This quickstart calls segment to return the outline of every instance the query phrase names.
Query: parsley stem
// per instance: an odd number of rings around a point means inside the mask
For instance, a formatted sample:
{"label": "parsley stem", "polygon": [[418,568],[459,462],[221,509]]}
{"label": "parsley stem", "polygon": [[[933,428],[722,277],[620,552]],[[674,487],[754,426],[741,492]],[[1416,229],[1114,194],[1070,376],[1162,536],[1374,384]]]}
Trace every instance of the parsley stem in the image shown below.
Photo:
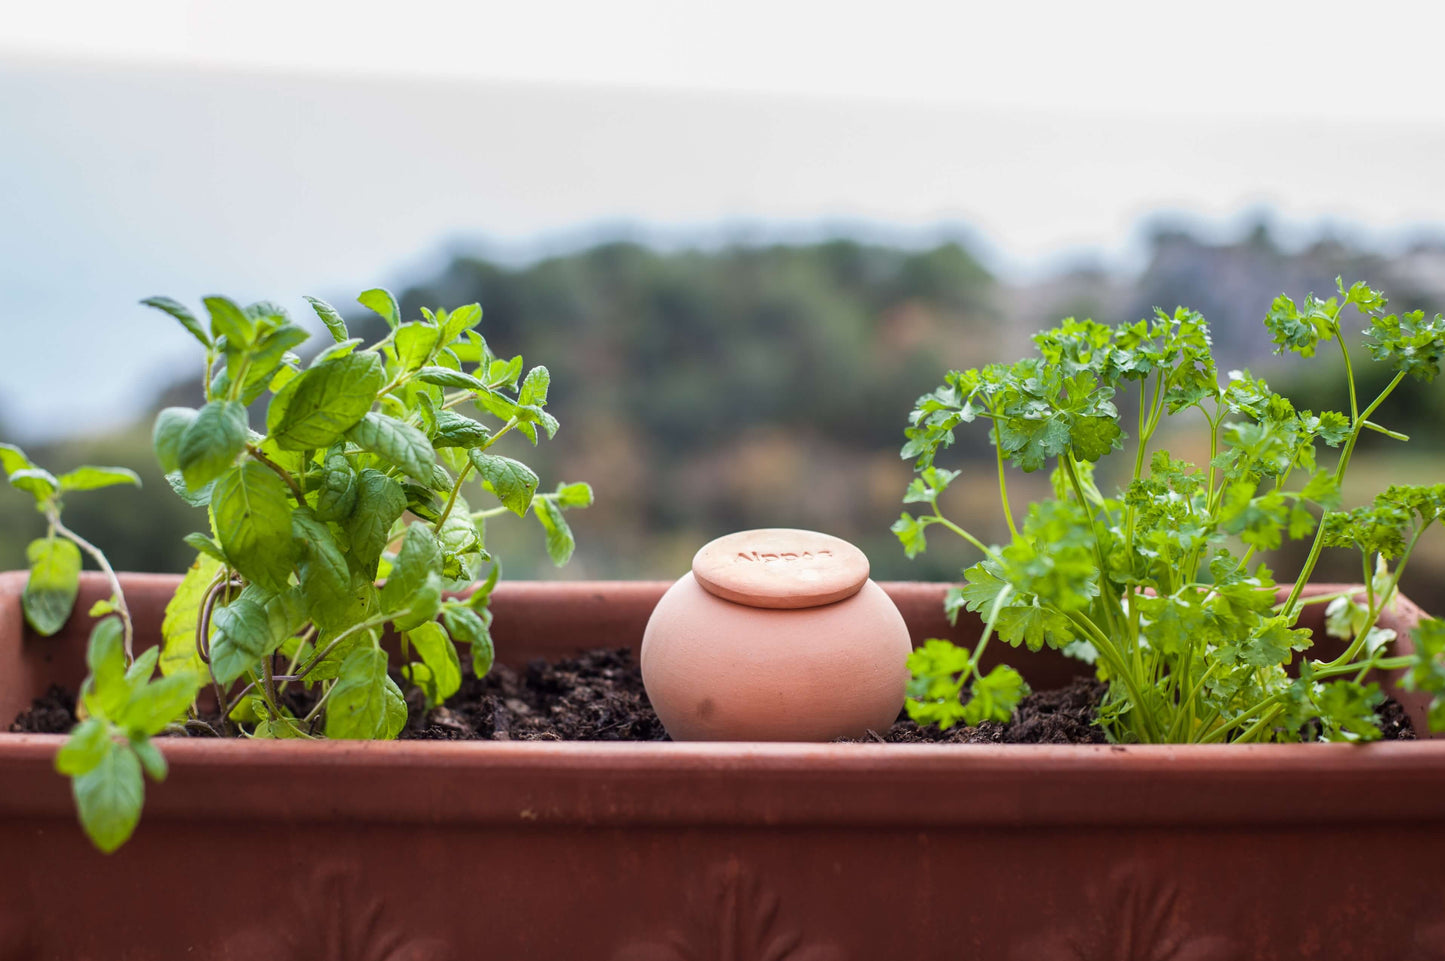
{"label": "parsley stem", "polygon": [[993,426],[998,477],[1003,512],[1011,537],[1016,540],[1019,536],[1013,519],[1008,497],[1004,460],[1001,441],[999,421],[995,418]]}
{"label": "parsley stem", "polygon": [[1111,663],[1115,676],[1122,680],[1129,692],[1135,713],[1144,729],[1146,743],[1157,743],[1160,739],[1154,724],[1154,719],[1147,709],[1134,675],[1128,668],[1118,649],[1099,627],[1086,616],[1071,612],[1061,612],[1089,636],[1102,656]]}
{"label": "parsley stem", "polygon": [[995,562],[1002,563],[1002,560],[997,553],[985,545],[970,533],[941,514],[934,503],[934,516],[938,522],[961,537]]}
{"label": "parsley stem", "polygon": [[[1393,575],[1378,599],[1378,607],[1374,598],[1370,600],[1368,617],[1345,652],[1327,664],[1327,668],[1351,663],[1359,653],[1379,617],[1394,596],[1401,575],[1412,552],[1424,532],[1429,527],[1428,522],[1416,530],[1397,563]],[[1370,578],[1366,577],[1366,584],[1370,586],[1371,592]]]}
{"label": "parsley stem", "polygon": [[1360,420],[1357,401],[1355,380],[1350,357],[1343,332],[1338,321],[1339,309],[1335,315],[1335,338],[1340,346],[1346,370],[1352,422]]}
{"label": "parsley stem", "polygon": [[[1335,471],[1335,480],[1337,484],[1341,483],[1364,423],[1403,380],[1406,374],[1400,370],[1368,407],[1353,420],[1351,431],[1340,454]],[[1318,527],[1308,556],[1297,577],[1291,592],[1282,609],[1286,616],[1292,619],[1296,616],[1296,603],[1302,590],[1312,575],[1323,547],[1326,524],[1322,521]]]}
{"label": "parsley stem", "polygon": [[[1108,586],[1108,568],[1103,551],[1102,541],[1092,508],[1085,497],[1071,450],[1067,450],[1060,456],[1060,462],[1063,467],[1082,509],[1087,517],[1094,542],[1094,550],[1098,564],[1100,592],[1106,617],[1111,631],[1119,634],[1119,624],[1115,617],[1115,608],[1119,608],[1118,598],[1114,597]],[[1122,607],[1118,613],[1122,616]]]}

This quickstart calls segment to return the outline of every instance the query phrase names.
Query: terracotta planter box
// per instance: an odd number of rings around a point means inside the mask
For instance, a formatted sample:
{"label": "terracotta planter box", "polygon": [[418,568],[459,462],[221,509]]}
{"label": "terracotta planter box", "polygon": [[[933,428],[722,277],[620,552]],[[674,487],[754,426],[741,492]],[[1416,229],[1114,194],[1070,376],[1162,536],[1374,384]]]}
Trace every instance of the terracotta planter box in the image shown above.
{"label": "terracotta planter box", "polygon": [[[1445,958],[1445,742],[1200,748],[721,744],[165,742],[171,778],[149,791],[139,832],[116,856],[96,854],[77,826],[67,784],[51,767],[60,737],[0,735],[0,960],[168,958],[338,961],[508,958],[641,961],[817,961],[961,958],[1117,961]],[[598,645],[636,645],[663,583],[505,584],[495,595],[497,652],[513,663]],[[74,685],[83,675],[84,622],[49,640],[23,633],[19,599],[24,574],[0,574],[0,718],[6,722],[53,681]],[[951,634],[941,611],[942,585],[886,584],[917,638]],[[156,630],[173,577],[131,575],[126,582],[143,638]],[[1038,688],[1077,672],[1072,661],[1003,650]],[[98,580],[85,579],[79,611],[103,593]],[[1402,603],[1392,627],[1407,629],[1418,611]]]}

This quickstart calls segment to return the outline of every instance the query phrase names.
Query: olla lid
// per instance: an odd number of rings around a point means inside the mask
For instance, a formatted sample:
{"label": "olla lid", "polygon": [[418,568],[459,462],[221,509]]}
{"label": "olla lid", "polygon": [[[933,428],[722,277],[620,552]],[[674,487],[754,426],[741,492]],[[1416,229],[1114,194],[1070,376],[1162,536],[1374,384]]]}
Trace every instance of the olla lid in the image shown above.
{"label": "olla lid", "polygon": [[870,568],[866,556],[854,545],[831,535],[797,529],[775,528],[737,532],[715,539],[697,552],[691,566],[696,582],[713,595],[755,608],[788,609],[815,607],[840,601],[858,592],[868,580]]}

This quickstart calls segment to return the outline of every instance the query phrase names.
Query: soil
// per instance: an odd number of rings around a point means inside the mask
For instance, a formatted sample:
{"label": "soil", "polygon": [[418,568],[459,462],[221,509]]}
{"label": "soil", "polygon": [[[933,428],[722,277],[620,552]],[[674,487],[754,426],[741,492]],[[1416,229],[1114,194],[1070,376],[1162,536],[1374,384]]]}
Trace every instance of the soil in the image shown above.
{"label": "soil", "polygon": [[[596,650],[558,662],[533,661],[520,671],[499,665],[482,680],[467,674],[459,691],[443,706],[429,711],[415,689],[408,694],[409,720],[400,738],[440,740],[609,740],[658,741],[669,740],[644,693],[640,671],[630,650]],[[1092,724],[1095,709],[1105,690],[1103,683],[1079,677],[1066,688],[1029,694],[1008,723],[984,722],[976,727],[951,729],[921,728],[907,719],[859,741],[885,743],[1010,744],[1104,744],[1103,732]],[[9,726],[12,733],[66,733],[75,723],[75,699],[71,693],[53,685]],[[1391,698],[1379,710],[1385,739],[1414,739],[1415,733],[1402,706]],[[212,737],[220,726],[218,717],[188,722],[185,734]],[[314,696],[295,688],[285,700],[298,717],[305,714]]]}

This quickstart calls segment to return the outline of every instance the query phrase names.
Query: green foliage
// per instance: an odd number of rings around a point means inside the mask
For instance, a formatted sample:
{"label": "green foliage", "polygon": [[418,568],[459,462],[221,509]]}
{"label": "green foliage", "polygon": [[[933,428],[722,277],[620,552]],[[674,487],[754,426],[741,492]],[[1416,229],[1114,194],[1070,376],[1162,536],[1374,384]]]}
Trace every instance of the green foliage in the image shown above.
{"label": "green foliage", "polygon": [[[203,685],[222,697],[222,716],[252,738],[395,738],[407,720],[406,696],[390,674],[380,635],[388,627],[402,635],[410,660],[400,673],[435,706],[457,691],[463,674],[457,644],[467,645],[478,677],[489,671],[494,657],[487,605],[500,565],[465,602],[445,598],[473,583],[493,559],[484,546],[486,520],[501,513],[535,513],[553,562],[565,564],[574,546],[563,512],[592,504],[592,488],[577,482],[540,495],[535,470],[489,449],[512,431],[537,444],[540,430],[553,437],[559,423],[545,410],[551,375],[541,366],[522,376],[522,358],[499,359],[473,329],[481,320],[480,306],[422,312],[422,319],[404,322],[394,296],[380,289],[363,292],[358,301],[383,316],[389,332],[370,347],[350,335],[343,317],[321,300],[309,301],[335,341],[306,367],[294,352],[307,334],[269,301],[242,306],[222,297],[204,298],[208,323],[167,297],[144,301],[180,322],[206,350],[205,405],[161,410],[151,438],[160,467],[183,501],[206,510],[209,529],[184,539],[199,553],[164,613],[160,643],[135,656],[129,612],[105,556],[63,526],[59,514],[63,494],[139,480],[128,469],[83,467],[55,478],[11,445],[0,445],[0,461],[12,486],[31,494],[51,529],[29,549],[31,575],[23,598],[26,616],[43,635],[58,631],[75,607],[82,550],[89,552],[112,580],[114,597],[97,605],[78,725],[57,758],[57,769],[72,777],[81,823],[98,848],[112,852],[133,833],[144,801],[143,772],[161,780],[166,762],[149,738],[189,714]],[[304,718],[291,713],[288,684],[308,688],[314,706]],[[499,506],[472,511],[462,490],[468,480]],[[246,409],[269,393],[263,434],[253,432]],[[489,425],[460,412],[468,407],[501,420]]]}
{"label": "green foliage", "polygon": [[[1380,736],[1374,712],[1384,695],[1362,679],[1373,669],[1411,667],[1410,682],[1445,698],[1445,675],[1434,621],[1424,626],[1415,656],[1387,656],[1394,634],[1375,627],[1419,538],[1445,511],[1445,486],[1391,486],[1366,507],[1340,511],[1342,483],[1362,430],[1406,439],[1369,419],[1407,375],[1430,381],[1445,355],[1445,319],[1386,313],[1386,297],[1366,284],[1337,282],[1338,298],[1275,299],[1264,322],[1279,349],[1310,358],[1321,344],[1336,344],[1344,361],[1350,412],[1302,410],[1245,371],[1219,379],[1204,318],[1186,308],[1115,328],[1071,318],[1034,338],[1039,356],[947,375],[942,387],[919,398],[909,419],[902,455],[918,472],[903,501],[928,505],[929,513],[905,514],[892,527],[910,558],[927,549],[925,530],[939,524],[958,533],[983,554],[948,600],[950,618],[963,608],[989,615],[985,635],[973,653],[934,640],[914,654],[910,712],[921,722],[971,723],[1012,706],[1013,677],[976,678],[976,664],[992,632],[1014,646],[1059,648],[1092,662],[1111,688],[1100,721],[1115,742],[1194,742],[1292,739],[1367,740]],[[986,420],[998,463],[1001,502],[1012,540],[1004,546],[987,546],[939,512],[938,495],[955,475],[934,465],[960,425]],[[1301,594],[1325,548],[1358,550],[1367,571],[1376,564],[1363,604],[1343,595],[1303,600]],[[1366,346],[1395,376],[1362,410],[1340,314],[1349,306],[1369,319]],[[1113,398],[1129,393],[1137,399],[1133,468],[1123,491],[1108,497],[1094,482],[1093,466],[1129,439]],[[1347,650],[1332,661],[1302,660],[1297,679],[1286,670],[1313,639],[1295,626],[1305,603],[1329,602],[1328,629],[1350,640]],[[1211,457],[1199,467],[1148,447],[1165,417],[1188,413]],[[1309,537],[1309,558],[1288,597],[1277,604],[1274,579],[1254,555]],[[1005,463],[1027,472],[1052,465],[1054,496],[1029,504],[1020,527],[1010,511]],[[1332,468],[1318,465],[1318,444],[1340,449]],[[1445,727],[1445,701],[1437,700],[1435,721]]]}

